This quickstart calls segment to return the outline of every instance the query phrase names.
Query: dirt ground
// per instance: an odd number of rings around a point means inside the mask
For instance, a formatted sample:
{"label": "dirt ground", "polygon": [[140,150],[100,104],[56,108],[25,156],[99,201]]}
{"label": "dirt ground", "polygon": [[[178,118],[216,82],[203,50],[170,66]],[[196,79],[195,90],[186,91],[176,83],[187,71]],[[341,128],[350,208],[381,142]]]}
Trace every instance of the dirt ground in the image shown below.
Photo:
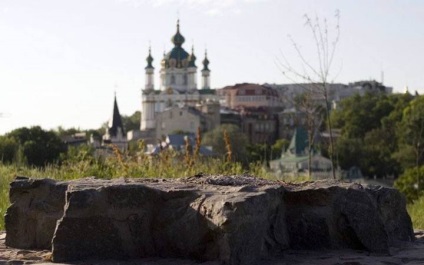
{"label": "dirt ground", "polygon": [[[365,251],[343,250],[308,251],[288,250],[284,252],[284,255],[278,258],[260,261],[258,264],[269,265],[347,265],[394,265],[398,264],[419,265],[424,265],[424,231],[416,231],[416,236],[417,240],[413,243],[407,243],[402,248],[392,249],[392,255],[388,256],[375,255]],[[50,260],[51,256],[51,252],[47,251],[39,251],[15,249],[11,248],[5,246],[5,232],[0,232],[0,265],[5,264],[15,265],[26,264],[45,264],[54,265],[52,264],[65,265],[62,263],[52,263]],[[142,259],[122,261],[110,260],[89,260],[66,264],[112,265],[116,264],[123,265],[133,265],[137,264],[150,265],[213,265],[218,265],[218,262],[211,262],[201,263],[194,261],[187,260],[150,258],[148,259]]]}

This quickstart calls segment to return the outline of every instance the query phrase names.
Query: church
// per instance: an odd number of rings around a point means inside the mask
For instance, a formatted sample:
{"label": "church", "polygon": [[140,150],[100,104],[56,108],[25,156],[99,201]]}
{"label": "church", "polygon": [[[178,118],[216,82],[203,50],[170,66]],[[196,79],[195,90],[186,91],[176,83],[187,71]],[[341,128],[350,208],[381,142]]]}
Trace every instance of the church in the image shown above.
{"label": "church", "polygon": [[[153,65],[153,58],[151,55],[151,49],[149,46],[149,53],[146,59],[147,65],[145,68],[145,87],[142,91],[141,102],[141,115],[140,130],[142,134],[142,138],[155,138],[157,127],[163,127],[167,125],[158,123],[158,117],[167,110],[175,108],[196,108],[207,102],[218,102],[215,92],[210,86],[210,74],[209,63],[206,50],[202,63],[200,88],[198,88],[198,68],[196,64],[196,59],[193,46],[189,54],[183,47],[185,40],[180,31],[180,24],[178,19],[175,35],[170,39],[174,46],[169,52],[164,54],[160,64],[160,69],[158,73],[160,77],[160,82],[157,90],[154,83],[155,75],[155,69]],[[185,131],[188,128],[178,128]]]}

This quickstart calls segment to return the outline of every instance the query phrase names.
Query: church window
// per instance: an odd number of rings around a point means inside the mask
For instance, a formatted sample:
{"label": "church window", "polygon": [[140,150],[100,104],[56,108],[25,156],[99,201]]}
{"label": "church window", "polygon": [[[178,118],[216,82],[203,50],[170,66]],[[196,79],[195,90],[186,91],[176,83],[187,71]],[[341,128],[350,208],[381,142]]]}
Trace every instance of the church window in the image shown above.
{"label": "church window", "polygon": [[175,75],[171,75],[171,82],[170,80],[171,84],[175,84]]}
{"label": "church window", "polygon": [[183,79],[183,84],[186,85],[187,85],[187,74],[184,74]]}

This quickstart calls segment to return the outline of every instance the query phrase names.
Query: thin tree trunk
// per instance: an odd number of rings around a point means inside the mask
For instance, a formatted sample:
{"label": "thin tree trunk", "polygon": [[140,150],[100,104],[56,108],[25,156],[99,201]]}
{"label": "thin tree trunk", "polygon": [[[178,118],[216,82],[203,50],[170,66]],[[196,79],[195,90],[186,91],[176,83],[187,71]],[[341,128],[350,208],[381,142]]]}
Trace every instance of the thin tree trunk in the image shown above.
{"label": "thin tree trunk", "polygon": [[323,84],[324,88],[324,95],[326,107],[325,109],[326,111],[326,115],[327,121],[330,137],[330,157],[332,164],[332,173],[333,179],[336,179],[336,175],[334,163],[334,146],[332,128],[332,123],[331,123],[329,106],[328,97],[327,84],[325,83]]}

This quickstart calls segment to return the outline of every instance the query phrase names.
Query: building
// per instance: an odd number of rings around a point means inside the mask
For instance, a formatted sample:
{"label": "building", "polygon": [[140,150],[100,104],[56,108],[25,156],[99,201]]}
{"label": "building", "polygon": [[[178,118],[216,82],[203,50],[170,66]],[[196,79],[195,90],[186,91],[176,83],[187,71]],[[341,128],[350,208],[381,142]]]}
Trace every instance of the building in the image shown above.
{"label": "building", "polygon": [[105,134],[102,139],[102,146],[106,147],[110,147],[110,145],[115,146],[122,151],[126,151],[128,146],[128,142],[122,120],[119,110],[117,102],[116,95],[115,94],[112,116],[108,123]]}
{"label": "building", "polygon": [[[279,176],[284,175],[298,176],[301,174],[307,174],[309,167],[309,149],[308,132],[300,126],[295,131],[288,148],[282,153],[281,158],[270,162],[271,169]],[[331,177],[332,163],[330,159],[324,157],[318,152],[312,149],[311,166],[312,176],[316,178],[327,178]]]}
{"label": "building", "polygon": [[220,98],[220,102],[222,106],[227,107],[232,109],[236,109],[242,107],[255,108],[259,107],[278,108],[283,107],[281,99],[280,101],[280,96],[277,90],[269,86],[265,85],[254,84],[248,83],[244,83],[240,84],[237,84],[233,86],[227,86],[221,89],[217,90],[217,93]]}
{"label": "building", "polygon": [[[209,62],[206,51],[202,62],[201,77],[201,85],[199,90],[198,87],[197,76],[198,68],[196,65],[196,58],[193,47],[190,54],[183,47],[185,39],[180,32],[180,25],[178,20],[175,34],[171,39],[174,46],[168,53],[164,54],[159,70],[160,80],[159,88],[155,89],[154,79],[155,69],[153,65],[153,58],[149,47],[149,54],[146,60],[147,64],[145,70],[146,80],[145,87],[142,91],[141,102],[141,115],[140,132],[138,135],[146,139],[154,139],[157,127],[163,124],[157,120],[160,114],[163,119],[165,114],[161,115],[167,109],[186,106],[193,107],[203,102],[210,101],[218,101],[214,91],[211,88]],[[186,130],[185,125],[181,124],[179,130]]]}
{"label": "building", "polygon": [[[159,143],[155,145],[153,144],[149,144],[147,149],[146,154],[151,155],[157,155],[161,152],[165,150],[171,150],[177,153],[177,155],[185,155],[188,150],[192,156],[195,151],[197,142],[195,134],[190,133],[186,134],[171,134],[164,136],[163,140],[159,141]],[[211,147],[203,146],[199,146],[198,154],[203,157],[211,157],[216,156]]]}
{"label": "building", "polygon": [[[349,83],[348,85],[339,83],[331,83],[327,84],[328,101],[331,105],[330,108],[335,109],[340,101],[356,94],[363,95],[367,93],[382,93],[391,94],[393,89],[392,87],[388,87],[374,80],[368,81],[360,81]],[[322,85],[317,83],[296,83],[292,84],[264,84],[277,90],[285,108],[294,108],[296,96],[297,97],[307,92],[311,92],[312,98],[317,104],[325,105],[325,98],[322,92]]]}

